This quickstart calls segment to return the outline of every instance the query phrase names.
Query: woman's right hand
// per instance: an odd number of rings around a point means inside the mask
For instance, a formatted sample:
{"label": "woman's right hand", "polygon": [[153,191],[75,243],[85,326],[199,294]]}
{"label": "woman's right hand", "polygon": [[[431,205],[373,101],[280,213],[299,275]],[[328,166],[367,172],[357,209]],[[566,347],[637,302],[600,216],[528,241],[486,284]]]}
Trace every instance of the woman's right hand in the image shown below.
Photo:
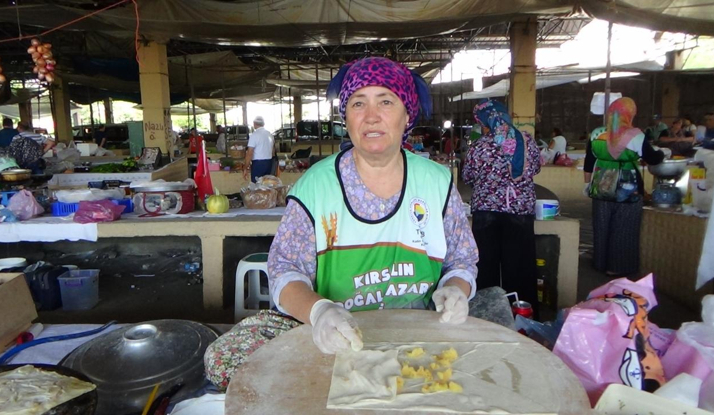
{"label": "woman's right hand", "polygon": [[349,311],[329,300],[325,299],[319,299],[312,307],[310,313],[310,322],[313,326],[312,330],[313,340],[317,347],[325,354],[334,354],[337,352],[351,349],[355,351],[361,350],[363,346],[361,335],[355,320]]}

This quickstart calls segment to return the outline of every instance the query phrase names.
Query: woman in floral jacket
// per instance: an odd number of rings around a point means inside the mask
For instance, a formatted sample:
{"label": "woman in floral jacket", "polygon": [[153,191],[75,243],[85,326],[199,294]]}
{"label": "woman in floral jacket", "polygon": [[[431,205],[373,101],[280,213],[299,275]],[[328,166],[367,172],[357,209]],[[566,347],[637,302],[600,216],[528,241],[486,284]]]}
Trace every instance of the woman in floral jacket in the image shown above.
{"label": "woman in floral jacket", "polygon": [[537,275],[535,252],[534,219],[536,198],[533,177],[540,172],[540,157],[536,143],[530,135],[515,128],[503,104],[496,101],[486,100],[474,107],[474,119],[482,127],[482,137],[469,148],[463,170],[463,180],[473,188],[471,207],[473,218],[472,230],[480,253],[478,280],[478,289],[501,285],[507,292],[518,292],[520,299],[530,302],[537,314]]}

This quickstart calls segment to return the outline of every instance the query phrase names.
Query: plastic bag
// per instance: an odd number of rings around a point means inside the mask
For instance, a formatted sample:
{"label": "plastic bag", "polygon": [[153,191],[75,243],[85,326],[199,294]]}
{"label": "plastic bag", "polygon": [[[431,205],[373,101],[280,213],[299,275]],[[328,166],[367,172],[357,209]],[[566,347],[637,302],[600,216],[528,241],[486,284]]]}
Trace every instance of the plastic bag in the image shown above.
{"label": "plastic bag", "polygon": [[622,278],[614,280],[592,291],[586,301],[575,306],[570,309],[553,351],[577,375],[587,392],[592,404],[596,402],[608,384],[617,383],[652,392],[665,383],[665,373],[660,359],[673,340],[671,331],[661,329],[648,321],[648,312],[657,305],[653,289],[653,276],[651,274],[635,282]]}
{"label": "plastic bag", "polygon": [[[66,148],[62,149],[57,149],[57,161],[60,162],[66,161],[74,163],[75,162],[80,162],[81,152],[75,148]],[[64,143],[59,143],[62,144]]]}
{"label": "plastic bag", "polygon": [[[671,378],[682,373],[687,373],[702,380],[709,385],[714,384],[714,295],[706,295],[702,301],[702,322],[684,322],[676,334],[676,338],[662,359],[666,377]],[[700,398],[701,404],[706,404],[703,409],[714,409],[714,396],[705,396],[704,387]]]}
{"label": "plastic bag", "polygon": [[99,201],[82,201],[79,203],[79,207],[74,216],[73,222],[85,224],[86,223],[108,222],[117,220],[121,217],[121,213],[125,210],[126,206],[122,205],[117,205],[108,200],[101,200]]}
{"label": "plastic bag", "polygon": [[552,351],[564,323],[564,311],[560,310],[557,315],[556,320],[548,322],[542,323],[532,319],[526,318],[520,315],[516,315],[515,322],[515,329],[520,332],[521,330],[525,331],[527,336]]}
{"label": "plastic bag", "polygon": [[251,187],[241,189],[241,197],[245,207],[249,209],[270,209],[276,207],[277,203],[277,190],[270,188],[255,188],[255,186],[249,186]]}
{"label": "plastic bag", "polygon": [[16,217],[23,221],[38,216],[44,213],[44,210],[35,199],[31,192],[27,190],[21,190],[10,198],[8,205],[8,209],[12,211]]}
{"label": "plastic bag", "polygon": [[562,166],[568,166],[568,167],[573,165],[573,162],[566,153],[556,153],[553,164],[555,165]]}
{"label": "plastic bag", "polygon": [[13,222],[17,222],[19,221],[12,211],[8,209],[3,207],[0,204],[0,223],[5,222],[9,223]]}
{"label": "plastic bag", "polygon": [[125,195],[125,190],[119,188],[105,190],[97,189],[67,190],[61,190],[56,192],[55,196],[59,202],[66,203],[77,203],[83,201],[95,201],[107,199],[114,199],[119,200],[123,199]]}
{"label": "plastic bag", "polygon": [[267,176],[263,176],[256,179],[256,183],[260,186],[269,187],[275,187],[282,186],[282,181],[278,177],[271,175],[265,175]]}

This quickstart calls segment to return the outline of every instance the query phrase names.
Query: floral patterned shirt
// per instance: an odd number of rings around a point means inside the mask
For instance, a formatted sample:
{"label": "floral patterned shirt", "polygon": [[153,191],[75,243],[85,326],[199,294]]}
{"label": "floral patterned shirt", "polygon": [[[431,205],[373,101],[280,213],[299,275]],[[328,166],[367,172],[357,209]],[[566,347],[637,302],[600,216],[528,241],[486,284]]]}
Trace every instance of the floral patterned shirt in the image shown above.
{"label": "floral patterned shirt", "polygon": [[[285,213],[271,246],[268,261],[268,271],[271,295],[279,310],[284,311],[279,304],[279,297],[283,287],[293,281],[303,281],[313,287],[316,276],[316,253],[315,230],[307,214],[300,204],[291,199],[288,203]],[[478,256],[478,250],[464,210],[464,205],[458,192],[454,186],[450,194],[444,219],[444,230],[446,238],[447,250],[442,267],[443,276],[439,282],[439,288],[450,278],[457,277],[466,280],[471,286],[470,299],[475,294]],[[399,192],[388,199],[382,199],[371,192],[361,180],[352,155],[351,149],[341,158],[339,169],[349,204],[357,215],[365,219],[377,220],[386,216],[396,207],[400,196]]]}
{"label": "floral patterned shirt", "polygon": [[513,180],[509,168],[509,163],[503,154],[503,150],[488,136],[484,136],[471,146],[468,151],[462,174],[464,182],[473,188],[471,207],[472,212],[479,211],[490,211],[501,212],[519,215],[534,215],[536,198],[533,177],[540,172],[540,153],[534,140],[527,132],[522,132],[527,147],[526,162],[523,175],[519,180]]}

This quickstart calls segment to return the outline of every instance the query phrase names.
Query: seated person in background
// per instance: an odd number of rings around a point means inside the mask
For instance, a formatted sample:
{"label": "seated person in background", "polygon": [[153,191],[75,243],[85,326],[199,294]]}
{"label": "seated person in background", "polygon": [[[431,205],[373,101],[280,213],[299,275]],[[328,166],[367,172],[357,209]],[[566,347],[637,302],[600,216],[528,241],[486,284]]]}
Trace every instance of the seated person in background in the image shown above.
{"label": "seated person in background", "polygon": [[32,133],[26,124],[18,123],[18,129],[21,133],[14,137],[8,149],[8,154],[15,159],[20,168],[32,170],[32,174],[41,174],[44,170],[45,166],[45,162],[42,157],[44,153],[55,145],[55,142],[39,134]]}
{"label": "seated person in background", "polygon": [[676,119],[668,130],[663,132],[658,141],[658,146],[669,148],[672,152],[672,156],[683,156],[688,157],[692,156],[692,148],[695,143],[694,137],[691,136],[687,137],[683,128],[683,121],[680,119]]}
{"label": "seated person in background", "polygon": [[93,135],[94,141],[100,148],[104,148],[104,147],[106,143],[106,126],[104,125],[100,125],[96,130]]}
{"label": "seated person in background", "polygon": [[714,150],[714,113],[707,113],[704,117],[703,121],[703,125],[698,126],[695,137],[697,141],[701,143],[703,148]]}
{"label": "seated person in background", "polygon": [[12,140],[15,136],[19,134],[19,132],[17,129],[13,128],[13,124],[12,120],[8,118],[3,118],[3,127],[0,131],[0,148],[5,148],[9,146]]}
{"label": "seated person in background", "polygon": [[19,139],[20,137],[27,138],[31,139],[39,145],[41,149],[43,154],[55,147],[56,143],[54,139],[48,136],[41,134],[36,133],[32,131],[28,124],[23,122],[18,122],[17,127],[19,134],[14,137],[12,141]]}
{"label": "seated person in background", "polygon": [[650,124],[644,132],[646,140],[651,143],[654,141],[656,142],[668,129],[667,125],[661,121],[661,115],[655,114],[651,120]]}
{"label": "seated person in background", "polygon": [[557,128],[553,128],[552,134],[552,138],[548,146],[548,148],[544,149],[541,153],[542,162],[545,164],[553,164],[558,154],[566,154],[566,150],[567,142],[560,129],[556,127]]}
{"label": "seated person in background", "polygon": [[557,128],[553,128],[552,139],[550,143],[548,148],[555,151],[556,153],[560,153],[562,154],[566,153],[567,142],[560,129],[556,127]]}
{"label": "seated person in background", "polygon": [[216,150],[220,153],[226,153],[226,140],[225,129],[221,125],[217,125],[216,129],[218,136],[216,144]]}
{"label": "seated person in background", "polygon": [[685,115],[682,119],[683,123],[683,128],[685,132],[685,137],[688,133],[692,136],[695,136],[697,130],[697,126],[696,125],[692,123],[691,118],[689,115]]}

